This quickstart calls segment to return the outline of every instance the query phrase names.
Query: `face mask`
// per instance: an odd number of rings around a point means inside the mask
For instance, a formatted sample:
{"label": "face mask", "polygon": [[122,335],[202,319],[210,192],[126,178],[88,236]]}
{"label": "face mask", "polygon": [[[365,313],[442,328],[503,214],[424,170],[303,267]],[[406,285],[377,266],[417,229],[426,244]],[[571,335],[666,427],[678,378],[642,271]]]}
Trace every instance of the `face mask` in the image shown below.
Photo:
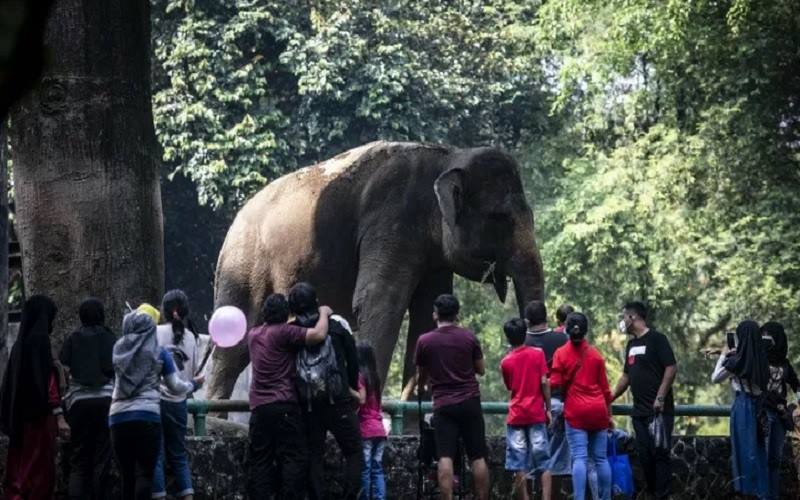
{"label": "face mask", "polygon": [[625,333],[627,332],[627,325],[624,319],[622,319],[618,324],[618,328],[620,332],[624,334]]}
{"label": "face mask", "polygon": [[762,336],[762,342],[764,345],[767,351],[770,351],[774,349],[775,345],[774,339],[772,337],[768,336]]}

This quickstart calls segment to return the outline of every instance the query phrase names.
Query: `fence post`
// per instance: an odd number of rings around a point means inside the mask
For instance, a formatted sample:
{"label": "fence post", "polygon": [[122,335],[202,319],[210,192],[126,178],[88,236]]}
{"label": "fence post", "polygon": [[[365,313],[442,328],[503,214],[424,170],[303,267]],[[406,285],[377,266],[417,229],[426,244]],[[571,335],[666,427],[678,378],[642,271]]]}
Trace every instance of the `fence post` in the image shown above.
{"label": "fence post", "polygon": [[194,408],[193,416],[194,422],[194,436],[204,437],[207,433],[206,424],[206,419],[208,412],[208,400],[192,400]]}
{"label": "fence post", "polygon": [[404,408],[402,402],[398,401],[392,409],[391,414],[391,431],[392,435],[402,435],[404,426]]}

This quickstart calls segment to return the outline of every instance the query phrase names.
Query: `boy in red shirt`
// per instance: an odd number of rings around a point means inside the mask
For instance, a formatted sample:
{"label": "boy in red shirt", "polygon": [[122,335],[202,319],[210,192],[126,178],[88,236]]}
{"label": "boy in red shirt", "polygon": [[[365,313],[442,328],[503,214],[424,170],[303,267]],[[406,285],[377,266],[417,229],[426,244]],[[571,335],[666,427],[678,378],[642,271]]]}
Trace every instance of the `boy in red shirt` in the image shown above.
{"label": "boy in red shirt", "polygon": [[544,353],[541,349],[525,346],[526,326],[522,319],[511,319],[504,326],[504,332],[512,349],[501,362],[500,367],[506,387],[511,391],[511,397],[507,420],[506,470],[515,471],[513,497],[520,500],[528,500],[526,480],[529,473],[542,474],[549,461],[549,444],[546,424],[550,422],[550,391],[548,379],[548,371]]}

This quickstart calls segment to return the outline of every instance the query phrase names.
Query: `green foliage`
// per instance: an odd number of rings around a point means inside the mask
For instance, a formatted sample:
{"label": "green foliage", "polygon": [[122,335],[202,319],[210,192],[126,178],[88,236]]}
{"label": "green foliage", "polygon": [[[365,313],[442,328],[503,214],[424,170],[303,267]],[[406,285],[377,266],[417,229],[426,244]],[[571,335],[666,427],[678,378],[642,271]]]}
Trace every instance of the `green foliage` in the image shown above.
{"label": "green foliage", "polygon": [[523,136],[544,126],[544,113],[540,105],[540,73],[518,23],[533,20],[534,9],[501,1],[447,4],[432,0],[382,2],[362,1],[291,3],[261,0],[227,1],[155,0],[153,5],[155,64],[154,118],[165,161],[197,182],[201,201],[234,209],[266,182],[307,163],[311,163],[372,140],[415,140],[467,145],[498,143],[514,147]]}
{"label": "green foliage", "polygon": [[[682,403],[723,401],[725,389],[706,384],[713,364],[698,353],[701,348],[722,344],[724,331],[746,317],[782,320],[791,332],[800,321],[800,112],[800,4],[795,1],[582,0],[441,2],[430,0],[306,2],[301,6],[262,0],[154,0],[154,115],[166,162],[198,182],[201,200],[232,210],[267,181],[300,166],[374,139],[437,141],[459,145],[500,144],[513,151],[521,162],[528,198],[535,207],[550,310],[562,302],[573,303],[592,318],[593,340],[606,354],[611,383],[618,377],[624,338],[613,330],[621,304],[632,297],[647,300],[655,313],[654,324],[671,337],[679,359],[679,399]],[[491,368],[482,385],[485,399],[503,399],[506,394],[495,368],[504,351],[501,325],[517,308],[500,304],[484,286],[457,279],[456,289],[464,305],[463,322],[479,334]],[[794,361],[800,361],[798,343],[790,343]],[[684,431],[705,423],[686,419]],[[389,394],[399,393],[399,382],[388,385]]]}

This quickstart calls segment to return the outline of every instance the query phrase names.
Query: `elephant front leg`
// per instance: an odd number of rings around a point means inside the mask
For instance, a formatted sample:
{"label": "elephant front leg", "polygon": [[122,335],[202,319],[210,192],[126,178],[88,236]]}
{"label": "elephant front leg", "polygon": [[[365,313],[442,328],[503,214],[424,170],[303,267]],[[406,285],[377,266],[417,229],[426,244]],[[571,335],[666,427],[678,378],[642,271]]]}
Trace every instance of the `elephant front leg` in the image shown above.
{"label": "elephant front leg", "polygon": [[207,398],[211,400],[216,399],[229,399],[234,389],[235,384],[239,376],[249,363],[249,354],[246,339],[234,347],[228,348],[215,347],[212,356],[213,363],[211,369],[211,373],[207,390]]}
{"label": "elephant front leg", "polygon": [[359,339],[371,345],[375,351],[377,365],[379,374],[385,383],[405,313],[408,308],[411,295],[417,278],[410,272],[404,272],[395,268],[378,270],[371,266],[360,268],[354,296],[353,307],[357,319]]}
{"label": "elephant front leg", "polygon": [[411,299],[409,310],[409,322],[403,373],[403,388],[415,373],[414,357],[417,339],[422,334],[436,327],[432,317],[434,300],[441,294],[452,293],[453,287],[453,274],[449,269],[428,273],[417,286]]}

